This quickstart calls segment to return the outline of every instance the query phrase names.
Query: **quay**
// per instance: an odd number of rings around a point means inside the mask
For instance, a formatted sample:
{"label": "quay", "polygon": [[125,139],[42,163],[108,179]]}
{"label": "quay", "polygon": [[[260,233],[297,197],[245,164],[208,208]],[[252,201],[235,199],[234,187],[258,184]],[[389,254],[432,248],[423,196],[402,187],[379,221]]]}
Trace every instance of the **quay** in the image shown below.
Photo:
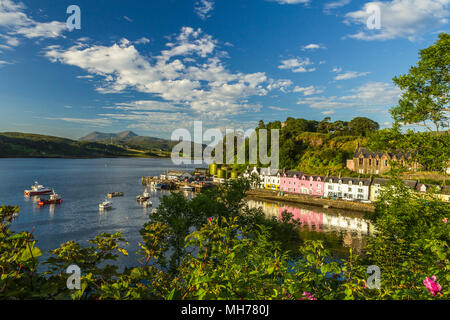
{"label": "quay", "polygon": [[154,187],[158,185],[163,185],[165,190],[179,190],[184,187],[191,187],[195,192],[200,193],[207,189],[214,188],[216,187],[216,184],[208,181],[181,181],[162,179],[158,177],[142,177],[142,185],[146,187]]}

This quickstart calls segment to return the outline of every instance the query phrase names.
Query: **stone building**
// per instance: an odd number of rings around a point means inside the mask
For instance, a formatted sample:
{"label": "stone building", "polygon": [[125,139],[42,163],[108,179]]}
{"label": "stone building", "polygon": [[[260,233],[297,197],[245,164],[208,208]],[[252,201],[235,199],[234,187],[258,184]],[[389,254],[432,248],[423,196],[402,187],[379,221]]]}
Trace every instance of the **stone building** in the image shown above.
{"label": "stone building", "polygon": [[384,152],[373,152],[365,148],[361,148],[357,147],[354,154],[353,159],[347,160],[347,168],[355,172],[363,174],[383,174],[391,169],[391,162],[399,162],[409,170],[414,171],[418,169],[418,164],[414,162],[411,163],[412,156],[411,153],[404,153],[400,152],[396,153]]}

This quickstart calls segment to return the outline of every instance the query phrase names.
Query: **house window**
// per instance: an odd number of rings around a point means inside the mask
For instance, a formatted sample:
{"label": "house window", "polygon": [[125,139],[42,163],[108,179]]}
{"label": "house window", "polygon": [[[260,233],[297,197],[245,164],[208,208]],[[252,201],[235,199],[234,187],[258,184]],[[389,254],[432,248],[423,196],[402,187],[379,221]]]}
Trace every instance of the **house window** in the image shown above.
{"label": "house window", "polygon": [[328,188],[329,190],[333,190],[333,186],[331,185],[329,185]]}
{"label": "house window", "polygon": [[388,164],[388,160],[384,160],[384,165],[387,166]]}
{"label": "house window", "polygon": [[379,160],[377,158],[376,162],[376,166],[379,166]]}
{"label": "house window", "polygon": [[369,159],[369,166],[372,165],[372,159]]}
{"label": "house window", "polygon": [[363,165],[363,158],[359,158],[359,165]]}
{"label": "house window", "polygon": [[348,189],[349,192],[352,192],[352,188],[350,186]]}
{"label": "house window", "polygon": [[358,191],[359,193],[363,193],[363,189],[361,188],[359,188]]}

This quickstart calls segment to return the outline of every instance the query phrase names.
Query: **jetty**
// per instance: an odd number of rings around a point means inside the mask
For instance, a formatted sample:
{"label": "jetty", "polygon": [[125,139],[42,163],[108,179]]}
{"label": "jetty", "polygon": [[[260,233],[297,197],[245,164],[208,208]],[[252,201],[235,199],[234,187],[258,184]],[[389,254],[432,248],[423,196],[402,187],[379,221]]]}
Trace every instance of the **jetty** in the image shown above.
{"label": "jetty", "polygon": [[124,192],[111,192],[113,193],[108,193],[107,196],[109,198],[120,197],[124,196]]}

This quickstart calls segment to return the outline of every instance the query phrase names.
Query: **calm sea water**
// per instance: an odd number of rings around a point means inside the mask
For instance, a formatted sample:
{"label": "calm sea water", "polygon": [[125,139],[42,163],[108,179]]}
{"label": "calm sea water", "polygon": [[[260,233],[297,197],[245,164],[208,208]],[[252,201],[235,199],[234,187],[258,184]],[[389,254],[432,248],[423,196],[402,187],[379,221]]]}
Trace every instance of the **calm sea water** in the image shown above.
{"label": "calm sea water", "polygon": [[[141,237],[139,231],[147,221],[152,208],[144,208],[136,202],[136,196],[145,190],[141,184],[141,177],[158,175],[170,169],[180,169],[189,170],[195,167],[190,166],[177,167],[168,159],[0,159],[0,204],[20,206],[20,214],[11,227],[16,231],[32,231],[38,241],[37,246],[44,252],[57,248],[61,243],[73,240],[85,245],[98,234],[105,232],[110,233],[121,232],[129,243],[126,247],[130,255],[126,257],[121,256],[118,261],[119,266],[133,266],[138,264],[136,254]],[[325,240],[326,244],[333,252],[344,253],[351,247],[358,251],[364,246],[366,237],[370,235],[370,227],[361,214],[342,211],[251,200],[249,206],[262,208],[267,216],[279,216],[281,212],[286,210],[292,212],[294,216],[302,221],[303,225],[300,231],[303,239],[318,239]],[[23,196],[24,189],[28,189],[36,180],[45,186],[54,188],[57,193],[63,197],[62,205],[52,205],[38,208],[35,197],[29,199]],[[108,192],[124,192],[125,196],[112,199],[114,209],[104,212],[99,211],[98,206],[105,198]],[[153,208],[157,208],[161,196],[168,194],[168,191],[150,191]],[[49,255],[44,254],[43,259]]]}
{"label": "calm sea water", "polygon": [[[38,241],[37,246],[44,252],[58,247],[62,243],[73,240],[85,245],[98,234],[105,232],[110,233],[121,232],[129,243],[126,247],[130,254],[128,257],[121,257],[117,264],[130,266],[137,265],[137,257],[134,253],[139,249],[138,244],[141,240],[139,231],[147,221],[152,208],[144,208],[136,202],[136,196],[144,191],[141,181],[141,177],[159,175],[167,170],[174,169],[192,170],[195,166],[175,166],[170,159],[0,159],[0,204],[20,206],[20,215],[11,226],[14,231],[32,231]],[[62,198],[64,202],[60,205],[52,205],[39,208],[36,202],[36,197],[26,198],[23,194],[24,189],[29,189],[35,181],[54,189]],[[105,212],[100,212],[97,205],[105,199],[107,192],[125,192],[125,197],[112,198],[113,209]],[[154,209],[159,205],[159,198],[169,192],[165,191],[154,191],[150,191]]]}

